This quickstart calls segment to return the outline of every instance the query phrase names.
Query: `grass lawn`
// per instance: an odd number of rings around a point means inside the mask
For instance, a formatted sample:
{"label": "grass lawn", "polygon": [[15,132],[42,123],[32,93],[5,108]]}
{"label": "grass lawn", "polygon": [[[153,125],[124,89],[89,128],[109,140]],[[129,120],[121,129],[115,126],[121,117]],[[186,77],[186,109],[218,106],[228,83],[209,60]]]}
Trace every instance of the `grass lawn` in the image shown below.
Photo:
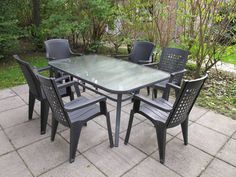
{"label": "grass lawn", "polygon": [[[20,70],[19,66],[16,61],[12,59],[12,61],[5,63],[1,63],[0,66],[0,89],[6,88],[18,85],[24,84],[26,83],[23,75],[21,70]],[[47,61],[43,54],[35,54],[31,56],[21,55],[20,56],[22,59],[27,61],[34,66],[39,67],[47,66]]]}
{"label": "grass lawn", "polygon": [[236,45],[231,46],[227,47],[227,49],[224,55],[223,56],[222,61],[226,63],[228,63],[236,65]]}
{"label": "grass lawn", "polygon": [[236,65],[236,50],[234,54],[223,57],[222,61],[226,63],[228,63]]}

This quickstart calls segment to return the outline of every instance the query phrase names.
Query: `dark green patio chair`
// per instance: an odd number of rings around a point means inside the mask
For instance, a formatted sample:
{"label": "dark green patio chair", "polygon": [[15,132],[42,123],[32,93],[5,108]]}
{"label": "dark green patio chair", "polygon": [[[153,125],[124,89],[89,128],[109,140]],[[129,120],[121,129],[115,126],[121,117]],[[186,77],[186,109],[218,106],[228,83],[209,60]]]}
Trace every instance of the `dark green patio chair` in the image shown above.
{"label": "dark green patio chair", "polygon": [[[51,140],[54,141],[55,135],[57,130],[58,122],[65,126],[70,128],[70,149],[69,160],[71,163],[74,162],[77,148],[81,131],[84,124],[96,117],[103,114],[106,118],[108,133],[110,143],[110,147],[113,147],[113,142],[110,122],[110,118],[109,114],[107,110],[106,101],[106,97],[102,96],[97,97],[89,100],[85,97],[80,95],[78,86],[78,82],[72,81],[59,85],[56,84],[55,79],[51,78],[46,78],[42,76],[38,75],[41,85],[52,111],[52,129]],[[68,103],[64,104],[59,93],[59,89],[64,88],[70,86],[74,86],[78,97],[74,100]]]}
{"label": "dark green patio chair", "polygon": [[[29,87],[29,99],[28,108],[29,106],[28,113],[28,119],[31,120],[32,118],[35,102],[36,99],[40,101],[41,103],[41,109],[40,113],[41,121],[41,134],[45,134],[46,132],[46,128],[48,116],[49,107],[46,98],[42,92],[39,81],[36,75],[34,75],[38,72],[41,72],[50,69],[50,67],[39,68],[39,69],[31,67],[31,66],[28,62],[21,60],[19,56],[17,55],[12,56],[15,58],[21,69]],[[72,88],[62,88],[64,89],[60,89],[60,96],[65,97],[69,96],[72,101],[74,97],[72,90],[70,89]],[[68,75],[66,75],[56,80],[57,83],[70,78]]]}
{"label": "dark green patio chair", "polygon": [[167,87],[171,87],[178,90],[178,95],[176,100],[173,104],[162,98],[160,98],[153,100],[147,98],[140,95],[134,95],[134,101],[133,108],[130,113],[130,117],[127,131],[124,144],[127,144],[129,140],[134,114],[138,113],[142,115],[152,122],[156,130],[159,152],[160,161],[163,165],[165,161],[166,135],[167,128],[177,127],[175,126],[181,125],[184,142],[186,146],[188,143],[188,124],[189,114],[195,102],[206,79],[207,75],[203,77],[196,80],[184,81],[181,87],[178,86],[171,83],[167,83]]}
{"label": "dark green patio chair", "polygon": [[[180,86],[184,74],[187,70],[185,69],[186,63],[188,59],[188,51],[176,48],[163,48],[161,55],[160,60],[158,63],[154,63],[146,65],[147,66],[157,65],[157,68],[160,70],[168,72],[171,76],[170,78],[156,84],[152,86],[153,90],[153,95],[155,99],[157,96],[157,90],[162,90],[163,92],[163,96],[161,96],[167,100],[169,99],[169,91],[167,85],[167,83],[172,83],[176,85]],[[178,91],[178,90],[174,89],[175,91],[176,96]]]}

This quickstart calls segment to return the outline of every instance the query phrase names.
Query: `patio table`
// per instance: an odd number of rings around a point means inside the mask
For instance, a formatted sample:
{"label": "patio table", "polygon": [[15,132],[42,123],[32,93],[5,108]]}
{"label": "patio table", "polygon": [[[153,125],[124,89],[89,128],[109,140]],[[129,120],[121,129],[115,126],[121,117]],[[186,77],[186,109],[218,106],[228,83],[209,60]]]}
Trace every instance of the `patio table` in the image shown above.
{"label": "patio table", "polygon": [[[115,140],[115,147],[118,147],[119,143],[120,120],[121,112],[121,108],[122,102],[127,100],[132,97],[125,98],[121,98],[123,94],[131,93],[145,87],[150,86],[156,83],[164,80],[170,77],[170,74],[162,71],[133,63],[126,61],[106,56],[100,55],[83,55],[85,56],[73,57],[63,59],[51,61],[49,63],[50,66],[61,71],[71,75],[76,78],[95,87],[96,89],[86,86],[85,87],[97,93],[104,95],[104,92],[105,91],[109,93],[116,94],[118,98],[114,98],[106,94],[107,98],[115,101],[117,105],[116,110]],[[104,90],[103,92],[99,89]]]}

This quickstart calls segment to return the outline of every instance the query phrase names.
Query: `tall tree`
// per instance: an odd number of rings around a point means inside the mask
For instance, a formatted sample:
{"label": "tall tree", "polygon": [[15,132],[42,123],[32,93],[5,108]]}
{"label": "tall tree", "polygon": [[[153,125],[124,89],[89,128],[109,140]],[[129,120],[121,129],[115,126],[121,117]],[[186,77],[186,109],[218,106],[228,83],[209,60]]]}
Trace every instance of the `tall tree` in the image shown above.
{"label": "tall tree", "polygon": [[40,24],[40,0],[32,0],[32,6],[33,4],[32,13],[33,19],[33,23],[37,28]]}

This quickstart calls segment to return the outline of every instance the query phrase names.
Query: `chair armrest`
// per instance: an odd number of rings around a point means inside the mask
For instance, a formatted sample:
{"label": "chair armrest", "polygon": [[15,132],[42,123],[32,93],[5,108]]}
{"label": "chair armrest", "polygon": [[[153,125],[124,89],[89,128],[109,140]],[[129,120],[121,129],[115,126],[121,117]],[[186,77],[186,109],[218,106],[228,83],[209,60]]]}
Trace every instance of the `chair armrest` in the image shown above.
{"label": "chair armrest", "polygon": [[67,112],[69,112],[79,109],[95,104],[102,101],[106,101],[106,97],[102,96],[89,100],[86,101],[86,102],[76,105],[70,106],[66,106],[64,107]]}
{"label": "chair armrest", "polygon": [[163,111],[168,112],[172,111],[172,108],[169,108],[165,107],[162,105],[152,100],[140,95],[135,95],[134,98],[134,100],[137,99],[147,104],[149,104],[149,105],[159,109]]}
{"label": "chair armrest", "polygon": [[60,84],[57,85],[58,89],[65,88],[73,86],[78,86],[78,83],[75,81],[71,81],[67,82]]}
{"label": "chair armrest", "polygon": [[172,82],[175,77],[179,75],[183,74],[188,70],[184,69],[176,72],[174,72],[170,73],[171,77],[170,76],[169,82]]}
{"label": "chair armrest", "polygon": [[174,76],[185,73],[185,72],[188,70],[184,69],[183,70],[175,72],[173,72],[172,71],[171,76]]}
{"label": "chair armrest", "polygon": [[65,75],[61,77],[55,79],[55,82],[59,82],[67,79],[70,79],[71,76],[69,75]]}
{"label": "chair armrest", "polygon": [[149,60],[138,60],[137,63],[140,64],[145,64],[143,65],[148,64],[152,62]]}
{"label": "chair armrest", "polygon": [[159,62],[151,62],[153,63],[144,64],[144,66],[155,68],[157,68],[159,64]]}
{"label": "chair armrest", "polygon": [[83,56],[85,54],[80,53],[76,53],[72,51],[70,51],[71,55],[76,56]]}
{"label": "chair armrest", "polygon": [[41,72],[47,70],[48,70],[52,67],[50,66],[45,66],[47,67],[37,68],[36,67],[37,72]]}
{"label": "chair armrest", "polygon": [[[81,96],[79,87],[79,83],[76,81],[72,80],[72,81],[67,82],[60,84],[61,83],[57,84],[58,89],[67,88],[73,86],[74,86],[75,90],[75,94],[76,92],[77,96]],[[68,79],[68,74],[67,77]],[[59,77],[58,79],[60,79]],[[66,77],[65,78],[66,80]]]}
{"label": "chair armrest", "polygon": [[171,87],[178,91],[182,88],[181,87],[172,83],[167,83],[167,87],[170,87],[171,89]]}

